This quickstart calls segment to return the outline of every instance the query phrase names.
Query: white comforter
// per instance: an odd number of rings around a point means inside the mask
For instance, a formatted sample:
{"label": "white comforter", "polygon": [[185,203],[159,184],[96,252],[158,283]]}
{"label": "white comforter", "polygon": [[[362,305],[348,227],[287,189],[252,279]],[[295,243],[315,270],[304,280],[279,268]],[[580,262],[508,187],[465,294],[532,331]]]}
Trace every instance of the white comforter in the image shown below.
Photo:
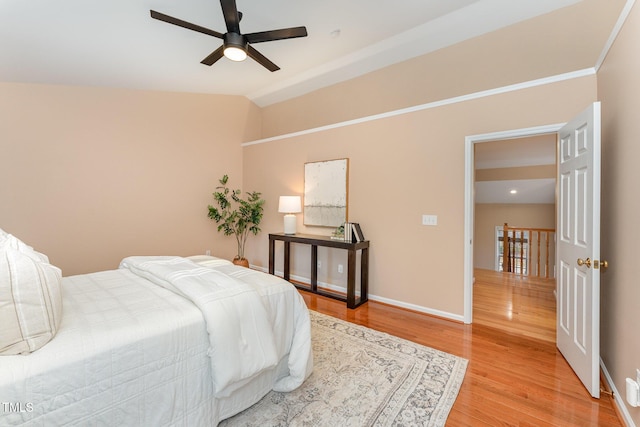
{"label": "white comforter", "polygon": [[[58,333],[48,344],[31,354],[0,357],[0,425],[41,426],[101,425],[110,426],[212,426],[254,404],[272,389],[285,391],[295,388],[312,370],[308,312],[301,297],[292,285],[275,276],[233,265],[228,261],[203,256],[189,257],[199,265],[223,273],[242,288],[252,287],[258,293],[270,331],[279,363],[275,368],[267,369],[228,396],[220,397],[215,394],[211,378],[219,369],[213,358],[221,355],[207,350],[212,347],[207,330],[226,332],[230,341],[239,341],[230,317],[205,325],[204,316],[195,304],[178,294],[135,274],[129,269],[119,269],[63,278],[63,319]],[[250,372],[241,369],[240,378]],[[235,386],[231,384],[226,387],[226,393]]]}
{"label": "white comforter", "polygon": [[[282,356],[289,353],[289,374],[277,381],[273,389],[277,391],[290,391],[301,385],[311,371],[312,359],[309,317],[305,304],[278,304],[277,308],[270,305],[268,295],[282,285],[280,280],[259,283],[234,277],[221,271],[226,265],[200,265],[189,259],[178,257],[130,257],[124,259],[120,266],[192,301],[202,312],[206,322],[210,345],[208,353],[211,359],[214,392],[216,397],[226,397],[265,370],[275,368]],[[240,276],[251,277],[242,270],[232,268],[230,272]],[[275,328],[293,329],[288,334],[274,333]],[[300,297],[295,291],[291,296]]]}

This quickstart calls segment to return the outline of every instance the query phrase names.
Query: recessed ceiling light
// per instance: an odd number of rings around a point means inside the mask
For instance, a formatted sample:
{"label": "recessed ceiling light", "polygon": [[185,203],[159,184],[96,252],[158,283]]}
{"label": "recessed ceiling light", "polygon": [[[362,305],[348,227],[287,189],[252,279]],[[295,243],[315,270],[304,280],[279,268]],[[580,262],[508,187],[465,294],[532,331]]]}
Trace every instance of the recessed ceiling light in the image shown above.
{"label": "recessed ceiling light", "polygon": [[509,191],[511,192],[509,193],[513,194],[517,194],[518,191],[515,189],[513,189]]}

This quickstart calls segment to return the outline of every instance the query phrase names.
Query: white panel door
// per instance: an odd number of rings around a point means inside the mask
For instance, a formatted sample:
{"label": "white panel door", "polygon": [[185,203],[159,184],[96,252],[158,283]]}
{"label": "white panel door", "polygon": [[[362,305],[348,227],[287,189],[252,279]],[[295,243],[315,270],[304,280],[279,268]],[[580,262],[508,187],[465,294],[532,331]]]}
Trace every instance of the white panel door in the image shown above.
{"label": "white panel door", "polygon": [[558,268],[557,283],[557,347],[593,397],[598,398],[600,393],[599,380],[600,260],[600,103],[595,103],[560,130],[558,142],[558,173],[557,264]]}

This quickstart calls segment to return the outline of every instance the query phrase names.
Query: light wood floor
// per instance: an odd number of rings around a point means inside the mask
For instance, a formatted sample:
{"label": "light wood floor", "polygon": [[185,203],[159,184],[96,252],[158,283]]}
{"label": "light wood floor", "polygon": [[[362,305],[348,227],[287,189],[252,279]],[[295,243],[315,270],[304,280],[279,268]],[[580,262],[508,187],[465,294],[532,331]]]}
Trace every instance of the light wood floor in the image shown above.
{"label": "light wood floor", "polygon": [[447,421],[448,426],[621,426],[610,398],[592,399],[555,347],[555,311],[553,295],[553,284],[502,276],[489,271],[477,270],[474,288],[474,324],[467,325],[371,301],[353,310],[348,310],[343,302],[300,291],[311,309],[463,357],[469,360],[467,372],[459,394]]}

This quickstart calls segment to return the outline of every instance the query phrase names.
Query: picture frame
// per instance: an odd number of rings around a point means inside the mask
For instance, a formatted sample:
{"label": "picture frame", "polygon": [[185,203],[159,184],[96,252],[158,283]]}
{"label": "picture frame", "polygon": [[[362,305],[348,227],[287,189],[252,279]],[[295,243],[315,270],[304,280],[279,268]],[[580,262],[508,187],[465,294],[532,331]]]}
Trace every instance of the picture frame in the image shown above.
{"label": "picture frame", "polygon": [[304,163],[304,189],[303,222],[305,226],[338,227],[347,222],[348,214],[348,180],[349,158]]}

